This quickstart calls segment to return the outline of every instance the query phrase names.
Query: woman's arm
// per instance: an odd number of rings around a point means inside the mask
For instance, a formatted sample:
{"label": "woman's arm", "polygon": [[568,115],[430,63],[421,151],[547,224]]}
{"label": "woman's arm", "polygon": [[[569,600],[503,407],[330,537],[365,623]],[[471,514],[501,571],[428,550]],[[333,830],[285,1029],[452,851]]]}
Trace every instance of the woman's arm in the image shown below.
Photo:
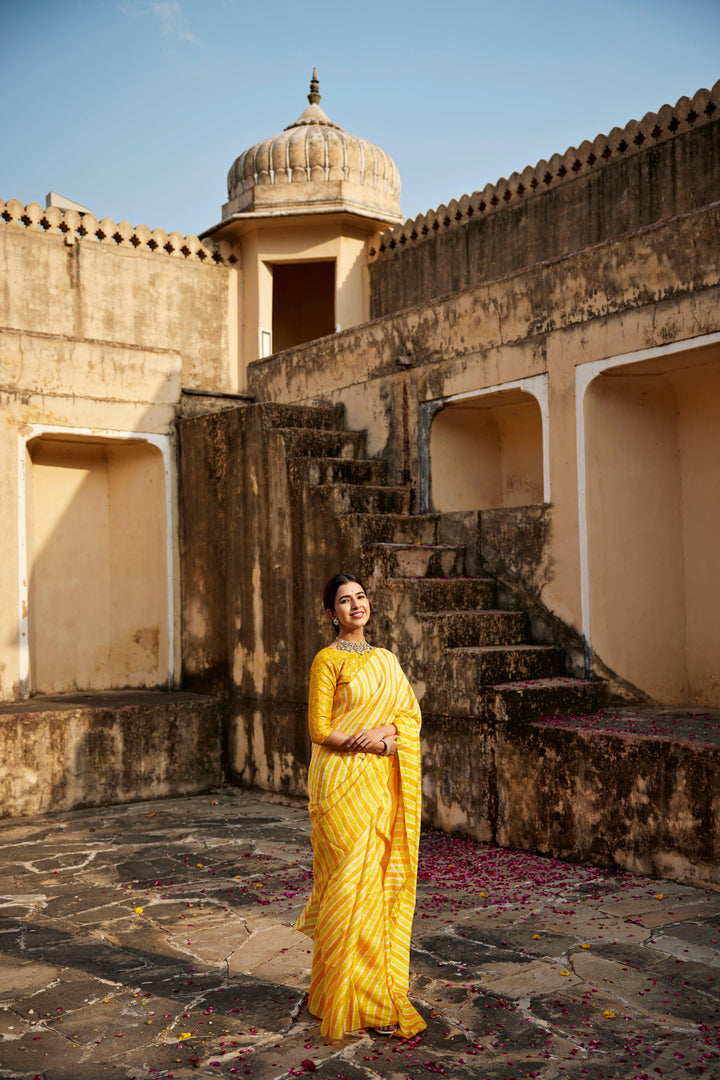
{"label": "woman's arm", "polygon": [[311,668],[308,707],[308,718],[310,738],[315,743],[324,744],[325,740],[333,733],[332,712],[337,676],[336,670],[325,651],[316,654]]}
{"label": "woman's arm", "polygon": [[337,671],[325,652],[316,655],[311,669],[308,711],[310,736],[312,741],[338,752],[368,752],[380,754],[386,753],[386,748],[383,739],[388,739],[387,753],[396,752],[394,739],[397,730],[394,724],[390,724],[371,729],[364,729],[352,735],[332,728],[332,711],[337,682]]}
{"label": "woman's arm", "polygon": [[388,740],[397,735],[397,729],[394,723],[376,727],[372,729],[363,729],[349,737],[345,749],[352,752],[367,752],[384,753],[385,749],[382,740]]}
{"label": "woman's arm", "polygon": [[386,753],[391,754],[396,752],[396,726],[392,724],[370,729],[364,729],[354,734],[349,735],[336,729],[330,732],[321,744],[326,747],[341,752],[367,752],[382,755]]}

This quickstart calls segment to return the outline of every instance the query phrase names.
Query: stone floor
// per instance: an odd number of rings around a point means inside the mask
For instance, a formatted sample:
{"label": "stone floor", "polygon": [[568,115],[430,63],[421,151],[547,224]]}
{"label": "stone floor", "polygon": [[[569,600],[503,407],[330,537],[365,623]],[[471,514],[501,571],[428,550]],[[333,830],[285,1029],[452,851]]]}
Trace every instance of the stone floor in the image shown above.
{"label": "stone floor", "polygon": [[328,1045],[305,1005],[311,943],[291,928],[310,885],[309,831],[305,807],[287,800],[224,788],[210,795],[82,811],[0,823],[0,1078],[83,1080],[252,1076],[256,1080],[313,1074],[324,1080],[413,1080],[433,1074],[487,1080],[720,1077],[720,894],[668,882],[615,874],[431,833],[424,834],[412,960],[412,996],[430,1025],[422,1037],[406,1042],[362,1032]]}

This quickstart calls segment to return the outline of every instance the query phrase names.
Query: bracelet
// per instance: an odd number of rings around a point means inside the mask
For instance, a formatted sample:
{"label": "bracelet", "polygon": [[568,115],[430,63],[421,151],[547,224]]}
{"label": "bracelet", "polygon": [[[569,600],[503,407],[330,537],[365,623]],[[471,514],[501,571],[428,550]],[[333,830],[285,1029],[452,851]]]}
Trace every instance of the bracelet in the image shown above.
{"label": "bracelet", "polygon": [[388,754],[389,748],[386,739],[382,739],[380,740],[384,746],[384,750],[380,756],[387,756]]}

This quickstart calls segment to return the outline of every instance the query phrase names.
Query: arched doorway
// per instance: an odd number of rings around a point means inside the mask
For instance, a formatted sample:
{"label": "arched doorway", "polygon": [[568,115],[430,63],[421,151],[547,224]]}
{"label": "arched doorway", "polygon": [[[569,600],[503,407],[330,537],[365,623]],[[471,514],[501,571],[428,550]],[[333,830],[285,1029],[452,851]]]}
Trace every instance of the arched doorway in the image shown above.
{"label": "arched doorway", "polygon": [[41,434],[27,441],[25,476],[29,687],[32,694],[147,686],[166,686],[172,679],[171,602],[167,509],[167,468],[160,448],[140,438],[104,438],[54,431]]}
{"label": "arched doorway", "polygon": [[441,512],[523,506],[543,502],[546,496],[543,439],[543,419],[539,402],[533,394],[516,386],[511,388],[486,391],[449,401],[433,416],[429,438],[431,503],[433,509]]}
{"label": "arched doorway", "polygon": [[588,611],[585,618],[592,648],[605,664],[660,703],[720,706],[720,560],[716,557],[720,522],[720,344],[703,347],[663,351],[634,362],[610,363],[589,382],[583,401],[585,467],[583,496],[587,534],[586,587]]}

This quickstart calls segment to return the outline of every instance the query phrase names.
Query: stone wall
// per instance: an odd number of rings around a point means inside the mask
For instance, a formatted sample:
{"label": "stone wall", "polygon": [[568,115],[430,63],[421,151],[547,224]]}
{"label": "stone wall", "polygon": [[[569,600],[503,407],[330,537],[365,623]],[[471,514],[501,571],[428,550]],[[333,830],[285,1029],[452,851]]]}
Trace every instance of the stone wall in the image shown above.
{"label": "stone wall", "polygon": [[181,552],[184,565],[182,611],[183,686],[194,691],[223,695],[226,712],[225,768],[231,780],[276,791],[303,793],[310,752],[306,708],[309,669],[313,656],[328,641],[318,589],[349,553],[339,535],[328,492],[310,492],[302,477],[303,459],[288,462],[295,438],[318,439],[341,424],[342,410],[309,410],[321,429],[299,432],[293,425],[307,410],[275,410],[272,405],[251,405],[180,421]]}
{"label": "stone wall", "polygon": [[[12,200],[0,204],[0,396],[4,421],[0,429],[0,511],[4,525],[0,546],[0,699],[18,699],[32,692],[166,684],[180,661],[171,602],[179,582],[175,529],[174,425],[183,387],[233,391],[239,380],[235,318],[238,269],[230,248],[128,224]],[[50,679],[36,677],[33,650],[46,647],[26,622],[41,615],[57,668]],[[118,630],[130,650],[122,672],[112,647],[99,648],[106,638],[118,640]],[[111,631],[94,624],[95,617],[107,624],[103,598],[111,593],[118,606]],[[143,556],[144,544],[151,544],[160,571]],[[106,479],[120,454],[117,485]],[[123,595],[136,601],[137,619],[131,618]],[[42,586],[42,608],[33,603],[34,589]],[[83,658],[76,657],[80,638],[87,644]],[[142,580],[143,573],[152,574],[156,584]]]}
{"label": "stone wall", "polygon": [[14,817],[200,792],[223,782],[220,750],[222,713],[220,701],[187,693],[134,693],[97,696],[81,695],[37,699],[32,703],[0,706],[0,817]]}
{"label": "stone wall", "polygon": [[[530,700],[543,680],[524,676],[514,700],[492,705],[461,655],[446,652],[437,630],[438,613],[419,611],[418,598],[445,609],[454,586],[473,589],[478,608],[494,608],[491,581],[464,578],[492,566],[505,578],[505,603],[529,603],[536,640],[579,645],[572,631],[548,620],[541,597],[552,519],[551,507],[521,508],[511,512],[420,516],[354,512],[347,493],[331,493],[323,481],[328,470],[368,479],[381,464],[341,458],[343,438],[361,452],[358,434],[336,431],[340,410],[266,405],[240,407],[181,421],[184,681],[189,688],[215,694],[224,701],[224,774],[233,782],[296,795],[304,793],[310,753],[306,714],[309,669],[313,654],[329,639],[317,592],[334,567],[360,568],[374,598],[373,638],[397,652],[423,704],[423,818],[429,824],[494,843],[703,884],[720,884],[714,853],[720,843],[714,806],[720,795],[720,771],[716,746],[695,745],[694,714],[681,725],[672,710],[633,711],[619,727],[609,709],[586,719],[565,708],[559,721],[547,719],[550,699]],[[490,610],[483,614],[506,621],[522,614]],[[383,545],[401,528],[406,543]],[[704,730],[714,728],[708,717],[696,716]],[[465,641],[458,625],[451,644]],[[516,531],[523,543],[510,553]],[[367,501],[370,489],[361,485],[358,494]],[[435,549],[428,528],[437,529]]]}
{"label": "stone wall", "polygon": [[491,280],[681,214],[717,200],[716,178],[720,172],[720,81],[710,91],[703,90],[659,111],[566,151],[469,196],[451,202],[385,232],[370,253],[371,315],[380,316]]}
{"label": "stone wall", "polygon": [[[720,276],[716,238],[720,219],[720,204],[716,203],[439,300],[374,320],[370,324],[250,365],[248,386],[260,399],[301,403],[343,403],[349,428],[366,429],[369,455],[389,462],[391,480],[421,484],[431,450],[429,419],[449,402],[486,400],[528,380],[546,379],[543,463],[552,510],[543,538],[543,566],[533,599],[573,633],[600,675],[610,669],[633,690],[662,701],[658,671],[638,675],[593,645],[593,628],[583,592],[583,576],[593,597],[592,617],[597,627],[603,623],[641,636],[647,656],[660,655],[662,621],[644,617],[642,606],[658,593],[657,584],[640,584],[644,597],[633,617],[604,610],[603,591],[594,585],[595,564],[582,547],[587,512],[580,500],[598,489],[592,472],[603,464],[595,453],[585,458],[584,411],[578,408],[579,381],[587,370],[591,379],[623,360],[625,374],[633,377],[636,361],[654,380],[672,380],[674,368],[708,373],[707,390],[715,394]],[[603,557],[611,566],[634,543],[616,526],[591,542],[605,544]],[[694,700],[715,704],[719,690],[714,661],[703,675],[704,685],[717,687]],[[656,556],[650,535],[640,553],[639,581]],[[683,671],[676,671],[674,700],[684,700]],[[712,620],[703,621],[707,641],[716,633]],[[612,474],[620,488],[632,471]],[[515,529],[511,516],[503,541],[509,543]],[[715,460],[715,443],[707,443],[708,462]],[[713,561],[709,556],[711,588],[715,589]],[[672,633],[685,634],[680,619]]]}
{"label": "stone wall", "polygon": [[720,886],[718,855],[720,840],[716,808],[720,792],[720,752],[715,735],[707,742],[690,720],[683,732],[666,725],[655,712],[629,717],[626,731],[602,730],[602,721],[577,721],[574,727],[555,726],[550,722],[515,721],[471,726],[456,719],[430,717],[423,726],[423,810],[425,819],[443,830],[463,832],[485,842],[701,885]]}
{"label": "stone wall", "polygon": [[[237,273],[238,258],[229,245],[129,224],[70,211],[0,200],[0,246],[4,269],[0,299],[0,343],[4,389],[56,396],[66,394],[140,403],[161,398],[168,365],[183,386],[234,391],[238,378],[229,317],[230,291]],[[18,358],[32,346],[37,354],[42,376],[26,362],[18,369]],[[138,381],[144,368],[157,371],[155,384],[146,388]]]}

